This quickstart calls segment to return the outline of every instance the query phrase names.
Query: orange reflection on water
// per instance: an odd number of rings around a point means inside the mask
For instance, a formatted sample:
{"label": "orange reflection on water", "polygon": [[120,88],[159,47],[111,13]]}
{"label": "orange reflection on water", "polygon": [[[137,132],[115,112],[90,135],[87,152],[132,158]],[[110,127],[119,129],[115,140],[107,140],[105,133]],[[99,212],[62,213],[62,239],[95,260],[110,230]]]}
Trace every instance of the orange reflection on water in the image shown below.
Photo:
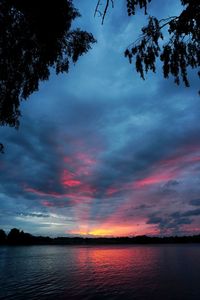
{"label": "orange reflection on water", "polygon": [[87,285],[89,282],[93,284],[95,288],[104,288],[108,289],[114,286],[119,286],[132,285],[135,281],[135,285],[139,279],[142,273],[145,280],[146,274],[150,274],[155,266],[158,258],[157,251],[150,247],[130,246],[123,246],[93,246],[78,248],[75,257],[79,271],[80,276],[79,280],[80,284]]}

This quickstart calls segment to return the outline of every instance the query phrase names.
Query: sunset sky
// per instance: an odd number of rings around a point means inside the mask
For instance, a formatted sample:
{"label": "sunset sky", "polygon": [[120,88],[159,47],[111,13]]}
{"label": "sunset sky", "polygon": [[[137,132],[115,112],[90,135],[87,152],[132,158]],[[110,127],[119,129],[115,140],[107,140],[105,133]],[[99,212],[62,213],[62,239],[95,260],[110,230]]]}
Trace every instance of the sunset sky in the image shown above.
{"label": "sunset sky", "polygon": [[[127,17],[124,1],[116,1],[115,9],[109,11],[103,26],[99,17],[94,18],[95,0],[77,0],[73,2],[83,16],[73,24],[93,33],[98,41],[88,53],[79,59],[76,65],[72,65],[68,74],[56,76],[53,71],[50,80],[41,84],[39,91],[33,94],[30,99],[22,104],[22,116],[19,130],[5,127],[0,128],[0,140],[5,146],[5,154],[0,155],[0,228],[7,231],[15,227],[36,235],[65,236],[77,235],[90,236],[167,235],[200,234],[200,99],[198,95],[198,80],[196,73],[190,72],[191,87],[176,86],[172,79],[163,79],[160,65],[156,74],[149,74],[144,82],[124,57],[123,53],[127,46],[137,38],[141,24],[146,24],[143,12],[138,12],[136,17]],[[166,17],[178,13],[179,7],[174,6],[173,0],[152,2],[151,14]]]}

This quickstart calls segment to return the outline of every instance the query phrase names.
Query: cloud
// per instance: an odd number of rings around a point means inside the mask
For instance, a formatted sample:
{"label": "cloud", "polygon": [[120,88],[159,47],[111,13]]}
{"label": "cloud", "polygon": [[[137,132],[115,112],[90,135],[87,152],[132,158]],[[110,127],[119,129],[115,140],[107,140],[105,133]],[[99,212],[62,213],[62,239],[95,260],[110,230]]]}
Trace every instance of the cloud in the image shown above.
{"label": "cloud", "polygon": [[156,215],[154,215],[150,216],[147,222],[147,224],[153,224],[157,226],[161,235],[173,235],[171,234],[175,235],[179,234],[184,233],[184,229],[183,226],[186,225],[190,225],[192,224],[192,220],[189,218],[184,217],[180,215],[173,214],[173,215],[170,216],[170,215],[163,217],[159,217]]}
{"label": "cloud", "polygon": [[190,210],[182,214],[182,215],[187,217],[198,216],[200,215],[200,209],[196,209],[194,210]]}
{"label": "cloud", "polygon": [[51,216],[49,214],[37,213],[29,213],[21,212],[23,213],[19,213],[19,216],[29,217],[44,218],[48,218]]}
{"label": "cloud", "polygon": [[200,199],[193,199],[189,202],[190,204],[191,205],[196,206],[200,206]]}

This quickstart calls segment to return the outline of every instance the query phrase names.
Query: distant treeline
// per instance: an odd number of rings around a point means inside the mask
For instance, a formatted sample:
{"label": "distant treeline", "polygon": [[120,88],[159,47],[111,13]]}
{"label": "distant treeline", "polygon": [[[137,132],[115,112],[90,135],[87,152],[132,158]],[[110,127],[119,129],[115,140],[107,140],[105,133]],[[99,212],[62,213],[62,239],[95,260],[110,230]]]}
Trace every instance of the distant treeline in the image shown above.
{"label": "distant treeline", "polygon": [[111,238],[101,237],[96,238],[76,237],[60,237],[54,238],[39,236],[34,236],[28,233],[23,232],[18,229],[14,228],[13,227],[7,235],[4,230],[0,229],[0,245],[79,245],[112,244],[157,244],[180,243],[200,243],[200,235],[188,236],[182,236],[160,237],[139,236],[131,237],[115,237]]}

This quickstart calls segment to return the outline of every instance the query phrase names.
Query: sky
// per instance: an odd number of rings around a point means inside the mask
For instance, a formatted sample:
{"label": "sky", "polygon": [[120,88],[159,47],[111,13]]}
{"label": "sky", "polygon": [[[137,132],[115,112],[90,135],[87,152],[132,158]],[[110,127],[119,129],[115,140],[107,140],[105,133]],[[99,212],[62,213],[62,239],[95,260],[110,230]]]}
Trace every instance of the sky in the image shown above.
{"label": "sky", "polygon": [[[19,130],[7,127],[0,128],[1,141],[6,146],[5,154],[0,155],[0,227],[8,232],[13,226],[36,235],[63,236],[125,236],[146,235],[155,236],[200,234],[200,106],[197,77],[194,72],[190,72],[191,87],[176,86],[171,78],[167,80],[162,78],[162,70],[158,63],[157,74],[148,74],[144,82],[124,57],[123,53],[127,46],[138,37],[140,26],[146,21],[143,11],[131,18],[126,15],[125,1],[116,1],[115,8],[108,12],[103,27],[99,17],[94,18],[95,0],[75,0],[74,4],[83,16],[73,24],[92,33],[98,41],[87,54],[80,58],[76,65],[72,65],[68,74],[56,76],[53,71],[49,81],[41,83],[39,91],[34,93],[28,100],[23,102],[21,108],[22,116]],[[161,4],[153,0],[150,12],[160,17],[172,16],[179,11],[178,1],[168,0]]]}

